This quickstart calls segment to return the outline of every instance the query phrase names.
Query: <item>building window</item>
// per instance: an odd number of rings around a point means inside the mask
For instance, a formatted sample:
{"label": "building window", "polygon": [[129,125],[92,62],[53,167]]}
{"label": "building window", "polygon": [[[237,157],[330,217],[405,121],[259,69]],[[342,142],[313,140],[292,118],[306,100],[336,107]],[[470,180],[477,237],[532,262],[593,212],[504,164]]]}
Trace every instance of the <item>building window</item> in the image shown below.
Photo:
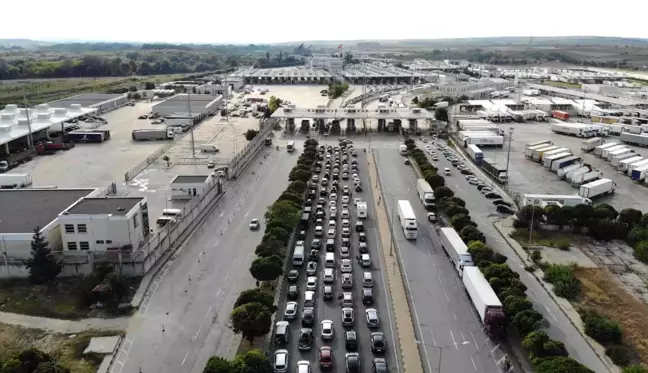
{"label": "building window", "polygon": [[112,244],[112,240],[106,240],[106,244]]}
{"label": "building window", "polygon": [[77,228],[78,233],[87,233],[87,228],[86,224],[79,224],[78,223]]}
{"label": "building window", "polygon": [[138,227],[138,218],[136,215],[133,219],[133,223],[135,229],[136,228]]}
{"label": "building window", "polygon": [[68,242],[67,245],[68,250],[76,251],[77,249],[77,243],[75,242]]}
{"label": "building window", "polygon": [[79,244],[80,250],[89,250],[90,246],[89,247],[89,242],[85,241],[80,241]]}
{"label": "building window", "polygon": [[102,240],[98,240],[97,239],[96,244],[104,244],[104,241]]}
{"label": "building window", "polygon": [[65,224],[65,233],[75,233],[74,225],[72,224]]}

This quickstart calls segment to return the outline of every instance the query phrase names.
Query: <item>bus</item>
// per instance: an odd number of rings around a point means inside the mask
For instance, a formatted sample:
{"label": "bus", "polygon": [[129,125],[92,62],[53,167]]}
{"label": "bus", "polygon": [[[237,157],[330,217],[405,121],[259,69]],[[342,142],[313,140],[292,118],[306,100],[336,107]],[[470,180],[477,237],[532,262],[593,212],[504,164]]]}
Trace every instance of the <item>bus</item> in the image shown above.
{"label": "bus", "polygon": [[416,217],[409,201],[407,200],[398,200],[398,215],[399,221],[403,229],[404,234],[407,239],[416,239],[418,230]]}
{"label": "bus", "polygon": [[287,147],[287,151],[290,153],[294,151],[295,147],[295,142],[291,140],[291,141],[288,142]]}

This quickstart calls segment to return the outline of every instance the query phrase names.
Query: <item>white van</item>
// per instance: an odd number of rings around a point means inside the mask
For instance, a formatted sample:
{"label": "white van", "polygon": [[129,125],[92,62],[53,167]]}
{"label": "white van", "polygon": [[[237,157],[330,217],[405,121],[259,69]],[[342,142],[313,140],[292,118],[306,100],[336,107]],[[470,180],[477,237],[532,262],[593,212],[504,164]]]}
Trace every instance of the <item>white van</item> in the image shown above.
{"label": "white van", "polygon": [[446,167],[445,169],[444,167],[444,175],[448,176],[452,174],[451,173],[450,169]]}
{"label": "white van", "polygon": [[170,208],[172,209],[163,209],[162,212],[162,216],[165,217],[177,218],[182,217],[182,209],[176,209]]}
{"label": "white van", "polygon": [[304,262],[305,249],[303,245],[297,245],[295,248],[293,255],[293,259],[292,261],[294,266],[302,266]]}
{"label": "white van", "polygon": [[371,288],[375,285],[374,284],[371,272],[364,272],[363,275],[363,287],[367,288]]}
{"label": "white van", "polygon": [[361,257],[360,263],[363,268],[371,267],[371,260],[369,254],[362,254]]}
{"label": "white van", "polygon": [[335,266],[335,254],[332,252],[327,252],[325,256],[325,260],[324,263],[326,268],[334,268]]}
{"label": "white van", "polygon": [[407,155],[407,146],[405,144],[401,144],[399,147],[399,151],[401,155]]}
{"label": "white van", "polygon": [[200,150],[203,152],[219,152],[219,148],[216,145],[212,144],[204,144],[200,145]]}

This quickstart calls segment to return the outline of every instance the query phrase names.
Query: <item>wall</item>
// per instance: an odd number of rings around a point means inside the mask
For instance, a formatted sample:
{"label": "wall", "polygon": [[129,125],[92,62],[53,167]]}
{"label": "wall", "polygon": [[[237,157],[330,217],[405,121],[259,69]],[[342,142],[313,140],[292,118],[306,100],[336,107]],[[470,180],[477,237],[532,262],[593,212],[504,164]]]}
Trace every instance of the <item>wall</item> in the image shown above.
{"label": "wall", "polygon": [[[136,249],[145,238],[141,226],[143,223],[143,216],[139,204],[125,216],[91,215],[63,215],[59,216],[59,220],[63,245],[63,250],[65,254],[74,254],[81,251],[79,242],[89,242],[89,251],[105,251],[109,249],[118,248],[122,247],[126,245],[131,245]],[[74,224],[75,233],[67,233],[65,230],[65,225]],[[78,224],[86,224],[86,233],[78,233]],[[77,250],[69,250],[69,242],[77,242]]]}
{"label": "wall", "polygon": [[193,198],[192,189],[196,189],[196,195],[202,195],[207,187],[207,182],[203,183],[171,183],[171,199],[189,199]]}

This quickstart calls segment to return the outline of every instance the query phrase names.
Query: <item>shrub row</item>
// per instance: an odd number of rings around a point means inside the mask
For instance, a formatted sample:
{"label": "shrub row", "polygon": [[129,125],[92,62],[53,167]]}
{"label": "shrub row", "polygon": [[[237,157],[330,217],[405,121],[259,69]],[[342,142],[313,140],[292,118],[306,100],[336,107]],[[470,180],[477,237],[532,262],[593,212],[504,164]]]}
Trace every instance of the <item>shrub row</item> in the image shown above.
{"label": "shrub row", "polygon": [[444,178],[436,173],[436,169],[429,162],[425,153],[416,147],[413,140],[406,140],[409,154],[421,171],[423,177],[433,188],[438,207],[447,217],[450,223],[467,245],[474,262],[480,269],[501,301],[510,326],[514,328],[523,340],[522,345],[528,353],[538,373],[568,372],[573,373],[593,373],[591,370],[570,357],[563,343],[552,339],[542,330],[547,324],[542,315],[534,309],[526,294],[527,287],[520,281],[519,274],[515,272],[508,266],[506,257],[496,252],[485,244],[486,240],[484,235],[470,217],[465,201],[455,196],[453,191],[446,187]]}
{"label": "shrub row", "polygon": [[255,349],[241,355],[237,355],[233,360],[229,360],[216,356],[212,356],[208,361],[202,373],[249,373],[272,372],[273,368],[267,356],[261,351]]}
{"label": "shrub row", "polygon": [[[300,212],[304,203],[306,190],[313,173],[313,168],[317,155],[317,141],[310,139],[306,141],[304,150],[298,159],[296,165],[289,174],[290,183],[287,188],[274,203],[270,205],[264,215],[265,221],[265,230],[261,242],[255,249],[256,258],[250,266],[250,272],[257,282],[257,288],[244,291],[240,294],[231,313],[232,325],[235,333],[239,333],[252,344],[254,338],[269,334],[271,327],[272,314],[276,311],[273,291],[275,287],[273,283],[283,272],[290,238],[300,218]],[[270,286],[270,291],[265,287],[261,284]]]}
{"label": "shrub row", "polygon": [[605,352],[616,365],[623,367],[629,367],[634,363],[639,361],[639,357],[637,352],[634,348],[623,343],[623,332],[621,326],[617,323],[591,309],[583,308],[579,310],[579,314],[583,322],[585,333],[605,347]]}

